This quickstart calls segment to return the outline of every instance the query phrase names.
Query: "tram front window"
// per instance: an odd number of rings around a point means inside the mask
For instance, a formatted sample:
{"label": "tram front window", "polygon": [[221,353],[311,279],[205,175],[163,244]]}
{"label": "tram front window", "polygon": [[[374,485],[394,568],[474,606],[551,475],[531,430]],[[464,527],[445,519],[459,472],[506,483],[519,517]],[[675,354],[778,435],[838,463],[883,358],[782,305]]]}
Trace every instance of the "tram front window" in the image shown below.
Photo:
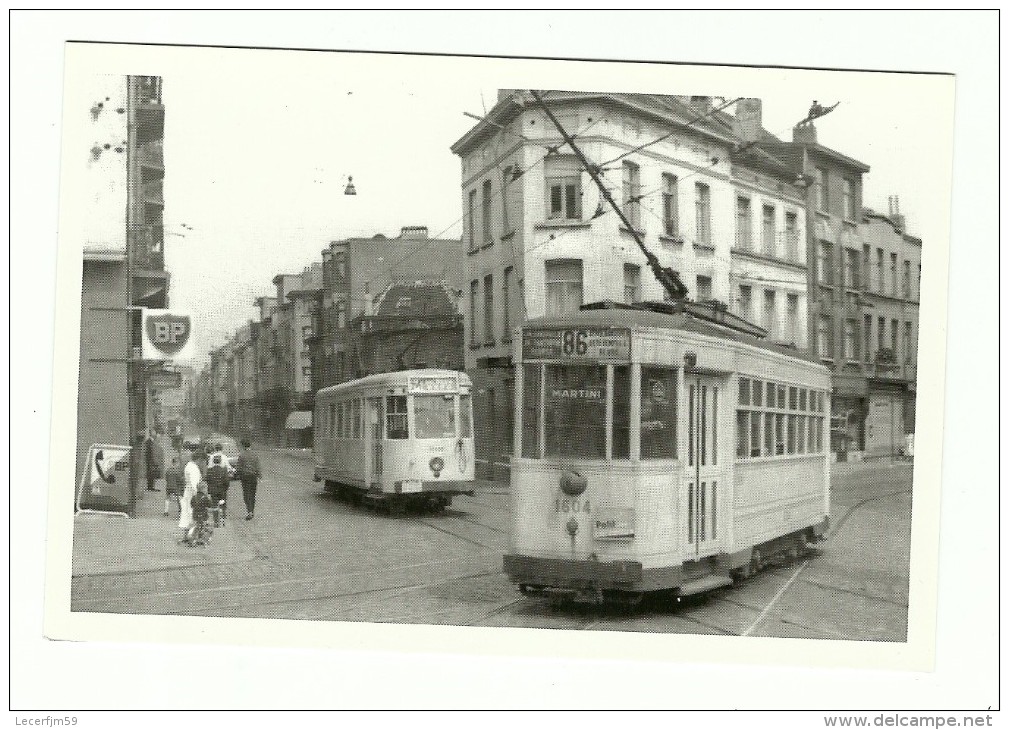
{"label": "tram front window", "polygon": [[455,396],[450,394],[443,395],[414,395],[415,437],[419,439],[429,439],[452,438],[456,437],[455,412]]}
{"label": "tram front window", "polygon": [[547,365],[546,370],[545,395],[545,452],[547,456],[573,456],[593,458],[604,458],[606,449],[606,366],[568,365]]}

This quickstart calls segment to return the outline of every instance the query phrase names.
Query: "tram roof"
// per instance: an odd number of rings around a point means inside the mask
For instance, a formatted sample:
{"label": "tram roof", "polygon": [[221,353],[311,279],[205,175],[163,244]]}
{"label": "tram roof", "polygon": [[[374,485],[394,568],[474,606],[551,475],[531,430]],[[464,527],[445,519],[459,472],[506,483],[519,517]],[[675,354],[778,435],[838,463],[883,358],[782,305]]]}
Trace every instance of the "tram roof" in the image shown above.
{"label": "tram roof", "polygon": [[457,377],[461,385],[470,385],[470,380],[466,373],[453,370],[430,368],[396,371],[369,375],[362,378],[333,385],[319,390],[317,396],[359,387],[378,386],[389,384],[407,384],[410,377]]}
{"label": "tram roof", "polygon": [[562,315],[530,319],[523,324],[523,328],[583,326],[670,329],[692,332],[748,345],[756,348],[812,363],[821,364],[819,359],[791,347],[774,343],[740,332],[703,321],[684,313],[669,314],[634,308],[583,310]]}

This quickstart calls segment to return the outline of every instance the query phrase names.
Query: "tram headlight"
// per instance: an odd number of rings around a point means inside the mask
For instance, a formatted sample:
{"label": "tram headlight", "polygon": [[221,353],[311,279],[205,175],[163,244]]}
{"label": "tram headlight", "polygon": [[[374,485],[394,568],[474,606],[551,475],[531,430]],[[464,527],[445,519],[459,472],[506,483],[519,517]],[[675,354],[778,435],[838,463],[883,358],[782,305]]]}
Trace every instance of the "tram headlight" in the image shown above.
{"label": "tram headlight", "polygon": [[576,471],[568,469],[561,472],[559,480],[559,486],[564,493],[570,496],[577,496],[583,493],[587,487],[587,479]]}
{"label": "tram headlight", "polygon": [[444,460],[440,457],[437,456],[432,458],[429,462],[429,467],[436,477],[439,477],[440,473],[444,468]]}

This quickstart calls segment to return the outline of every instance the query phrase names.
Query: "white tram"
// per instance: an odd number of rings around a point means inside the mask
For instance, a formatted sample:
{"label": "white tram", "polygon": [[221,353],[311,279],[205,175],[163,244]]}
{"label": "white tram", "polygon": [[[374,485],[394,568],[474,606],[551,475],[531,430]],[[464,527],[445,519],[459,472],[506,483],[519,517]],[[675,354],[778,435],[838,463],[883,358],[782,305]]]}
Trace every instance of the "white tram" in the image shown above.
{"label": "white tram", "polygon": [[315,480],[324,482],[327,490],[356,501],[366,501],[387,506],[393,511],[401,511],[409,502],[435,508],[448,507],[454,494],[473,494],[474,453],[470,378],[462,372],[433,369],[420,369],[373,375],[326,388],[317,392],[314,417]]}
{"label": "white tram", "polygon": [[505,571],[524,593],[544,592],[592,600],[636,600],[643,592],[672,589],[683,596],[718,588],[752,573],[782,552],[794,556],[825,537],[829,526],[829,458],[825,432],[831,383],[828,369],[795,351],[688,315],[621,307],[528,321],[522,328],[516,375],[515,453],[511,463],[511,553],[504,557]]}

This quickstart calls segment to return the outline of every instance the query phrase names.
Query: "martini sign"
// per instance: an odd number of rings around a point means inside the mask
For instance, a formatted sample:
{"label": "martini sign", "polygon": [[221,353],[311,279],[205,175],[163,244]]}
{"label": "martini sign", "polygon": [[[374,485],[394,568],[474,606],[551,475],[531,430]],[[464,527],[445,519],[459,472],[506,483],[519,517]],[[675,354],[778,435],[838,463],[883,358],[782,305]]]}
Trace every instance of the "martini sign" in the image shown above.
{"label": "martini sign", "polygon": [[143,309],[142,344],[142,359],[147,360],[192,360],[194,353],[194,341],[192,329],[192,318],[189,313],[164,309]]}

